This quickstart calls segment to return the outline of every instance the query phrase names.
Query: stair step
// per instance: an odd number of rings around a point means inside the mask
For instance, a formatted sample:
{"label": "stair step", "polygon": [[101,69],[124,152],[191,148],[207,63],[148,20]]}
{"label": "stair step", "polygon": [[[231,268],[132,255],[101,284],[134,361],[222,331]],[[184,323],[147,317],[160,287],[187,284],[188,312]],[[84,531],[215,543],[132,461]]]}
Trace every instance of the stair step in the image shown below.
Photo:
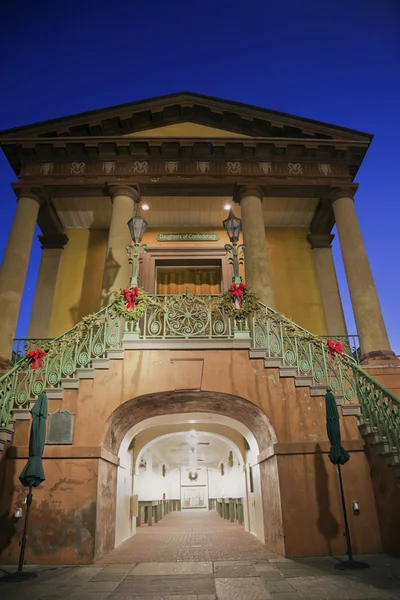
{"label": "stair step", "polygon": [[360,404],[353,403],[355,404],[346,404],[341,407],[343,417],[344,416],[358,416],[362,413],[360,413],[361,409]]}
{"label": "stair step", "polygon": [[103,369],[101,370],[109,369],[109,358],[96,358],[91,360],[93,369]]}
{"label": "stair step", "polygon": [[79,389],[79,378],[61,378],[60,382],[62,386],[63,389]]}
{"label": "stair step", "polygon": [[59,388],[46,388],[45,391],[47,395],[48,399],[61,400],[63,397],[63,388],[61,387]]}
{"label": "stair step", "polygon": [[264,364],[265,368],[281,368],[282,366],[282,359],[278,357],[274,358],[273,357],[269,357],[264,359]]}
{"label": "stair step", "polygon": [[307,376],[295,376],[295,386],[298,387],[311,387],[312,385],[312,378]]}
{"label": "stair step", "polygon": [[34,406],[34,402],[31,402],[29,408],[23,408],[13,409],[11,415],[10,423],[14,423],[17,421],[29,420],[31,419],[31,415],[30,411],[33,406]]}
{"label": "stair step", "polygon": [[386,464],[390,466],[395,466],[399,465],[400,467],[400,453],[395,450],[390,450],[390,449],[386,452],[382,453],[385,459]]}
{"label": "stair step", "polygon": [[327,386],[325,385],[312,385],[310,389],[310,395],[313,396],[325,396],[327,388]]}
{"label": "stair step", "polygon": [[262,348],[250,348],[249,351],[249,357],[253,359],[261,358],[265,358],[266,354],[266,350]]}
{"label": "stair step", "polygon": [[114,349],[109,349],[107,352],[107,358],[110,359],[115,360],[119,360],[124,359],[125,353],[124,349],[112,348]]}
{"label": "stair step", "polygon": [[280,377],[296,377],[298,374],[298,369],[295,367],[281,367],[280,370]]}
{"label": "stair step", "polygon": [[7,443],[11,442],[14,432],[14,431],[13,427],[7,426],[5,427],[0,427],[0,441],[3,445],[3,446]]}
{"label": "stair step", "polygon": [[78,378],[79,380],[84,379],[94,379],[94,369],[92,368],[80,368],[76,370],[77,379]]}

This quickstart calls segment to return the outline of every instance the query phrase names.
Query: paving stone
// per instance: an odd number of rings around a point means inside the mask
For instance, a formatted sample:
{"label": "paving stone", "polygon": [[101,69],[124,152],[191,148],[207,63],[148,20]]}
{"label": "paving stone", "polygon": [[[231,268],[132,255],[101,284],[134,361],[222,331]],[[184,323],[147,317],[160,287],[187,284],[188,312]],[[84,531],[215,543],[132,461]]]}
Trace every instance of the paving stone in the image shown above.
{"label": "paving stone", "polygon": [[295,593],[296,591],[291,584],[284,580],[278,580],[274,579],[266,580],[264,578],[263,583],[268,592],[272,593],[290,592]]}
{"label": "paving stone", "polygon": [[113,591],[119,584],[119,582],[98,582],[90,581],[80,586],[79,589],[82,593],[93,592]]}
{"label": "paving stone", "polygon": [[197,595],[203,594],[203,595],[215,593],[214,575],[184,574],[179,575],[168,575],[160,577],[159,575],[151,576],[132,576],[128,577],[118,586],[114,592],[115,595],[128,593],[140,595],[150,594],[157,595],[188,595],[192,594]]}
{"label": "paving stone", "polygon": [[127,572],[125,571],[116,571],[114,572],[106,572],[108,573],[101,572],[97,574],[90,579],[91,582],[121,582],[127,576]]}
{"label": "paving stone", "polygon": [[264,563],[253,563],[253,567],[255,568],[258,573],[266,572],[267,571],[273,572],[277,572],[277,570],[274,565],[268,562]]}
{"label": "paving stone", "polygon": [[219,565],[214,562],[214,574],[216,578],[233,578],[240,577],[238,578],[249,577],[258,577],[259,574],[254,567],[250,564],[243,564],[232,562],[231,566],[225,565]]}
{"label": "paving stone", "polygon": [[265,588],[260,578],[238,578],[226,579],[220,578],[215,581],[217,596],[218,600],[268,600],[273,598]]}
{"label": "paving stone", "polygon": [[284,580],[284,576],[277,570],[262,570],[264,571],[259,571],[259,574],[262,580]]}
{"label": "paving stone", "polygon": [[296,592],[284,592],[282,593],[272,593],[272,597],[276,600],[303,600],[301,596]]}
{"label": "paving stone", "polygon": [[195,562],[179,563],[173,562],[171,563],[143,563],[136,565],[130,574],[130,576],[149,575],[166,575],[189,574],[213,574],[213,566],[211,562]]}

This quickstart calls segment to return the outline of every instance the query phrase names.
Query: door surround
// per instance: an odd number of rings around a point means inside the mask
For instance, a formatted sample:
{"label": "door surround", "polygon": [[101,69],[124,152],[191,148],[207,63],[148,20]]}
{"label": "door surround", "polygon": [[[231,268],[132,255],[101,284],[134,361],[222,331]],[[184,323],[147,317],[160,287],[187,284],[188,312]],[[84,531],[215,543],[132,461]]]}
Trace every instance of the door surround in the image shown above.
{"label": "door surround", "polygon": [[221,290],[223,292],[230,288],[232,276],[226,252],[224,248],[218,247],[208,248],[210,247],[200,247],[194,248],[170,246],[167,248],[156,246],[149,246],[144,254],[142,263],[140,267],[140,278],[141,286],[149,293],[156,294],[156,263],[169,260],[187,260],[194,259],[198,260],[205,259],[203,260],[217,259],[221,261]]}

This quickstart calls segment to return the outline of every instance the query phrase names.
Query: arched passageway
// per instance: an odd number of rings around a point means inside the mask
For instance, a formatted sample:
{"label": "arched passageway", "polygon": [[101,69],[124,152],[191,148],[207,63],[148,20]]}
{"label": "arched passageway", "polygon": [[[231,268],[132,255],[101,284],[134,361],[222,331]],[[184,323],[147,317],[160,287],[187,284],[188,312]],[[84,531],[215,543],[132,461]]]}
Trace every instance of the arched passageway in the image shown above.
{"label": "arched passageway", "polygon": [[[271,537],[271,520],[268,516],[268,502],[265,489],[277,495],[273,506],[279,505],[279,489],[277,473],[269,473],[258,464],[258,456],[276,441],[275,433],[265,414],[255,405],[240,397],[224,394],[201,392],[169,392],[132,399],[120,406],[110,417],[104,435],[103,446],[114,454],[118,454],[120,462],[116,473],[103,474],[104,479],[116,481],[114,498],[106,498],[99,492],[99,513],[108,514],[108,527],[98,521],[97,534],[98,559],[115,547],[126,547],[127,539],[134,554],[139,547],[134,535],[149,536],[146,543],[158,532],[164,531],[166,543],[172,526],[177,532],[191,528],[210,531],[211,539],[217,530],[221,536],[227,536],[230,525],[236,533],[248,531],[254,535],[249,537],[256,545]],[[150,527],[137,527],[138,503],[159,498],[179,500],[180,513],[169,514],[148,533]],[[230,497],[239,498],[243,500],[242,523],[225,522],[213,510],[217,505],[211,501]],[[191,544],[208,550],[202,557],[210,556],[210,544]],[[216,555],[230,552],[232,541],[223,550],[215,548]],[[273,526],[281,532],[280,511]],[[197,508],[196,513],[186,514],[191,508]],[[115,515],[115,521],[110,520],[111,510]],[[190,450],[196,454],[196,459],[190,454]],[[262,544],[262,553],[268,549]],[[203,516],[203,527],[199,524]]]}

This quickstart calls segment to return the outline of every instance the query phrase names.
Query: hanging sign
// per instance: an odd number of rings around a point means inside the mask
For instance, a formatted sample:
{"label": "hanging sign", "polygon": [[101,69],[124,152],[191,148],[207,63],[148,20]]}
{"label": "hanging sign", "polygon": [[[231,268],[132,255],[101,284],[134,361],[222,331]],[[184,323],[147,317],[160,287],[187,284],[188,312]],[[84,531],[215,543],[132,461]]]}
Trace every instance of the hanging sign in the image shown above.
{"label": "hanging sign", "polygon": [[157,233],[156,240],[160,242],[209,242],[218,241],[220,238],[217,233],[196,233],[192,232],[188,233],[167,233]]}

